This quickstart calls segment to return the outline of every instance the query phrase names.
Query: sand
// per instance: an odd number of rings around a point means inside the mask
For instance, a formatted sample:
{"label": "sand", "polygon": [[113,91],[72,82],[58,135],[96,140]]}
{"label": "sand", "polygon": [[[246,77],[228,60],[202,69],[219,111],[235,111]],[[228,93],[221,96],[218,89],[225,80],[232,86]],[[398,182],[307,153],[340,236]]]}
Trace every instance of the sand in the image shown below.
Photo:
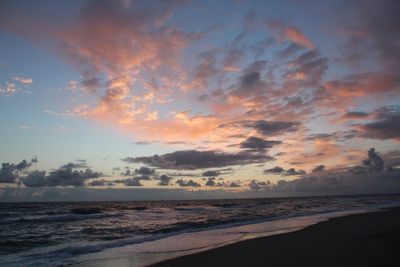
{"label": "sand", "polygon": [[198,253],[181,257],[155,264],[154,266],[200,266],[204,267],[217,266],[268,266],[272,267],[279,266],[321,266],[325,267],[332,266],[358,266],[362,267],[375,266],[396,267],[400,266],[400,207],[387,210],[335,218],[317,224],[295,232],[262,238],[253,239]]}

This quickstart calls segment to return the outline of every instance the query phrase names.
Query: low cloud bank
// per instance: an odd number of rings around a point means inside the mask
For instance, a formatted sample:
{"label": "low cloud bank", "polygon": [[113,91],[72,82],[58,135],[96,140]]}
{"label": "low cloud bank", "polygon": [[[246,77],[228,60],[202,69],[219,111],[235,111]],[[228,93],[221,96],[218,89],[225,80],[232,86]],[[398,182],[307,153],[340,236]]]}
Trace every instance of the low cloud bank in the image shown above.
{"label": "low cloud bank", "polygon": [[132,163],[142,163],[154,167],[165,169],[190,169],[215,168],[236,165],[241,165],[257,163],[263,163],[273,159],[272,157],[262,153],[238,152],[240,153],[227,153],[210,150],[208,151],[186,150],[182,151],[177,151],[161,155],[157,155],[146,157],[134,157],[136,158],[129,157],[124,159],[125,162]]}
{"label": "low cloud bank", "polygon": [[29,161],[25,160],[25,159],[20,162],[16,164],[12,163],[2,163],[2,165],[0,169],[0,183],[15,183],[22,173],[33,165],[33,164],[38,162],[37,158],[36,157]]}

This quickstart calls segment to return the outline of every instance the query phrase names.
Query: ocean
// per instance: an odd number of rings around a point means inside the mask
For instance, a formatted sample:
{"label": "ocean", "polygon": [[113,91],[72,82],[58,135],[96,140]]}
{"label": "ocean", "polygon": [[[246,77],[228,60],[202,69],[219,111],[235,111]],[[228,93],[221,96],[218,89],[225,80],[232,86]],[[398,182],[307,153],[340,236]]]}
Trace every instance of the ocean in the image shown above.
{"label": "ocean", "polygon": [[176,255],[182,255],[246,239],[297,230],[331,217],[367,211],[380,208],[400,205],[400,195],[382,195],[378,196],[342,196],[252,199],[214,200],[158,201],[141,202],[137,201],[128,202],[36,203],[0,203],[0,266],[61,266],[87,263],[112,257],[138,257],[137,265],[144,265]]}

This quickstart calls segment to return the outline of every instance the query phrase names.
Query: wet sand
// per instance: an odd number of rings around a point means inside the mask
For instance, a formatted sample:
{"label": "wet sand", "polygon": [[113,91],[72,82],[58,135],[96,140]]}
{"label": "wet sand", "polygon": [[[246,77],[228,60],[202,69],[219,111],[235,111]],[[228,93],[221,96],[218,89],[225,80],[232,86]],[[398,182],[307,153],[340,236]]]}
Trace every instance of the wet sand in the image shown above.
{"label": "wet sand", "polygon": [[400,266],[400,207],[381,211],[335,218],[317,224],[295,232],[273,236],[248,240],[191,255],[184,256],[158,263],[151,266],[202,266],[267,266],[271,267],[280,266],[325,266],[358,266],[362,267],[377,266],[381,267]]}

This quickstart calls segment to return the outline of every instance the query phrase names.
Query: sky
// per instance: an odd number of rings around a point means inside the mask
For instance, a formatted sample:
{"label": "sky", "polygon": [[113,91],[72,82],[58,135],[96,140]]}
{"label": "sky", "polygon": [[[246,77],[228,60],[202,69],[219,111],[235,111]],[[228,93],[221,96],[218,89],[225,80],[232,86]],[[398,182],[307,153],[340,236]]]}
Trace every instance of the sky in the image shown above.
{"label": "sky", "polygon": [[129,198],[158,199],[220,197],[241,197],[287,195],[400,192],[400,123],[400,33],[399,2],[394,0],[372,1],[257,1],[113,0],[34,1],[8,0],[0,2],[0,182],[0,201],[71,200],[90,198],[99,200],[118,199],[122,192]]}

